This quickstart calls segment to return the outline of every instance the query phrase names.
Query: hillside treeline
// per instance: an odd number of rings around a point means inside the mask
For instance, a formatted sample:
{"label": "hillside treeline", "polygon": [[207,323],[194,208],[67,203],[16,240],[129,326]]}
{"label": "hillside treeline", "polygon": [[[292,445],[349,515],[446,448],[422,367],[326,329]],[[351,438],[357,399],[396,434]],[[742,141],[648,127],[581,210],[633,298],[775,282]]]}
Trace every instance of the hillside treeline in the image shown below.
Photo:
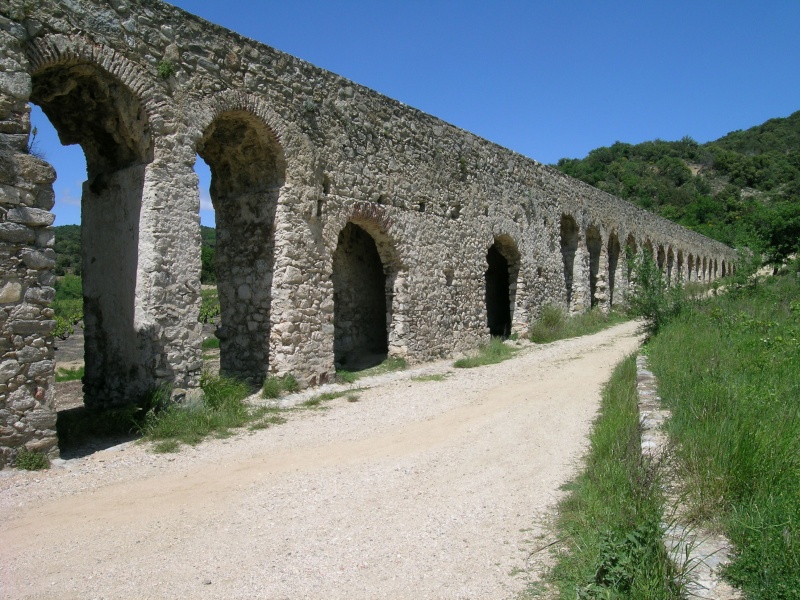
{"label": "hillside treeline", "polygon": [[591,151],[585,159],[561,159],[556,166],[563,172],[703,234],[733,246],[747,246],[763,253],[770,260],[776,262],[800,250],[800,110],[785,118],[773,119],[745,131],[735,131],[713,142],[701,144],[688,137],[672,142],[657,140],[634,145],[620,142]]}

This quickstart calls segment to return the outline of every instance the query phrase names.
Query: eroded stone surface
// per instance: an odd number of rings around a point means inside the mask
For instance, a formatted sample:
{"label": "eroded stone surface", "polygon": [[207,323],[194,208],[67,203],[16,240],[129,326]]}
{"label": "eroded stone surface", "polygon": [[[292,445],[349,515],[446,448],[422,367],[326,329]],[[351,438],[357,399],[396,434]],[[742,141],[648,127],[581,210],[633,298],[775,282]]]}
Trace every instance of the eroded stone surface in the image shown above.
{"label": "eroded stone surface", "polygon": [[[319,68],[154,0],[139,3],[53,0],[7,0],[0,5],[0,273],[0,348],[9,383],[0,398],[21,389],[39,402],[35,410],[52,410],[52,311],[46,307],[52,295],[52,167],[29,153],[29,102],[41,106],[65,143],[80,144],[87,158],[87,178],[82,191],[82,222],[87,405],[99,407],[132,402],[162,383],[181,390],[196,390],[201,371],[199,195],[193,165],[198,152],[210,164],[217,225],[222,370],[258,382],[269,374],[293,373],[303,386],[327,381],[334,373],[335,349],[349,338],[416,362],[461,353],[488,339],[489,331],[519,332],[550,302],[578,311],[622,301],[628,275],[620,252],[647,248],[662,257],[671,277],[709,280],[730,270],[736,259],[733,251],[531,160]],[[343,312],[351,324],[337,323],[336,252],[347,224],[361,228],[374,241],[384,279],[384,296],[373,301],[367,289],[355,289],[349,305],[367,308]],[[53,437],[26,424],[26,414],[10,411],[0,425],[23,424],[3,450],[0,462],[13,460],[17,447]],[[17,352],[27,347],[44,348],[39,368],[18,360]],[[358,260],[341,262],[357,271]]]}

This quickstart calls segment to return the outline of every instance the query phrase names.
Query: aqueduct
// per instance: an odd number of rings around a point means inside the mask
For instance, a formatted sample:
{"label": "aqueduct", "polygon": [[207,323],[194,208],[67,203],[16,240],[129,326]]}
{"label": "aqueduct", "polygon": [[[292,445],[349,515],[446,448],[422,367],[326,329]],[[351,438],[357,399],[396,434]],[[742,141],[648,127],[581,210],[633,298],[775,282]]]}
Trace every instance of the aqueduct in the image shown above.
{"label": "aqueduct", "polygon": [[12,461],[20,447],[56,454],[53,337],[53,168],[29,152],[30,103],[39,105],[57,129],[63,144],[81,144],[88,164],[82,199],[83,278],[86,346],[85,401],[90,408],[128,403],[162,383],[173,386],[177,398],[195,393],[201,372],[199,192],[193,163],[200,154],[212,170],[211,194],[217,217],[222,370],[257,382],[268,374],[293,373],[305,386],[326,382],[340,366],[364,355],[400,355],[414,362],[466,352],[489,337],[519,331],[550,302],[576,312],[595,306],[604,310],[621,299],[629,277],[624,253],[649,249],[671,279],[709,280],[732,271],[737,256],[730,248],[675,225],[547,167],[317,67],[154,0],[5,0],[0,7],[0,390],[0,466]]}

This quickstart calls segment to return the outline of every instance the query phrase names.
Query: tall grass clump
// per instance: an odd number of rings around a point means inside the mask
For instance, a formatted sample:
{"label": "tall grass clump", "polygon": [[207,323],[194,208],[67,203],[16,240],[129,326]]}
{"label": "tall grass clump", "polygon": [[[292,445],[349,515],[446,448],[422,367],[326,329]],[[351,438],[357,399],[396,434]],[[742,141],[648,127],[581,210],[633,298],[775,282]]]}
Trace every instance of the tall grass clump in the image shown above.
{"label": "tall grass clump", "polygon": [[501,362],[510,358],[517,352],[517,349],[504,343],[500,337],[493,337],[490,342],[479,346],[477,353],[471,356],[460,359],[454,362],[453,366],[459,368],[472,368]]}
{"label": "tall grass clump", "polygon": [[668,430],[675,444],[693,516],[723,530],[735,546],[735,559],[725,573],[732,582],[743,589],[749,599],[800,598],[800,380],[800,285],[796,277],[786,276],[737,288],[694,308],[663,329],[649,344],[650,363],[659,381],[660,396],[673,413]]}
{"label": "tall grass clump", "polygon": [[529,329],[529,339],[536,343],[547,343],[558,340],[571,338],[595,333],[605,328],[624,321],[625,316],[615,311],[611,311],[606,314],[596,308],[573,316],[568,316],[562,308],[556,305],[546,305],[542,310],[540,318],[532,323]]}
{"label": "tall grass clump", "polygon": [[191,445],[195,445],[211,434],[223,437],[230,434],[229,429],[242,427],[253,420],[253,409],[243,401],[252,393],[248,384],[229,377],[217,376],[204,373],[201,380],[201,387],[204,393],[203,402],[195,406],[183,406],[175,404],[168,404],[164,401],[155,400],[153,408],[149,411],[141,429],[144,437],[149,440],[157,442],[155,447],[156,451],[173,451],[178,449],[180,443]]}
{"label": "tall grass clump", "polygon": [[644,320],[645,331],[651,336],[656,334],[669,322],[678,316],[687,304],[686,296],[681,285],[670,285],[650,252],[646,251],[637,257],[630,259],[631,275],[631,285],[626,296],[629,313]]}
{"label": "tall grass clump", "polygon": [[590,449],[585,459],[584,469],[568,487],[570,494],[560,503],[556,534],[564,542],[549,577],[552,583],[560,590],[562,598],[573,599],[677,599],[682,597],[678,584],[674,581],[676,573],[661,542],[662,535],[661,522],[663,499],[658,482],[658,465],[643,458],[641,453],[635,357],[631,356],[618,365],[603,392],[601,408],[590,437]]}

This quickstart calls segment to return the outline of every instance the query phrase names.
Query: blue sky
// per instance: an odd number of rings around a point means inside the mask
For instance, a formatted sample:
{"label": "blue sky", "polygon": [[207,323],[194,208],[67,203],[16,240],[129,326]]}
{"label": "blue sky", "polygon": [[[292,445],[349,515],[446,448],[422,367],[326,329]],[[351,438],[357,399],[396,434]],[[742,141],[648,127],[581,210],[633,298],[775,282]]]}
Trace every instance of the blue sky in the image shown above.
{"label": "blue sky", "polygon": [[[800,4],[797,0],[627,1],[570,0],[489,2],[421,0],[387,1],[247,0],[182,0],[172,3],[216,23],[350,79],[544,163],[553,163],[563,157],[584,157],[591,149],[621,141],[633,143],[654,139],[675,140],[687,135],[703,143],[737,129],[746,129],[773,117],[785,117],[800,108]],[[62,148],[36,113],[39,146],[56,168],[56,224],[79,223],[79,197],[85,169],[80,148]],[[201,196],[207,200],[208,174],[201,172]],[[213,212],[202,210],[202,223],[213,226]]]}

